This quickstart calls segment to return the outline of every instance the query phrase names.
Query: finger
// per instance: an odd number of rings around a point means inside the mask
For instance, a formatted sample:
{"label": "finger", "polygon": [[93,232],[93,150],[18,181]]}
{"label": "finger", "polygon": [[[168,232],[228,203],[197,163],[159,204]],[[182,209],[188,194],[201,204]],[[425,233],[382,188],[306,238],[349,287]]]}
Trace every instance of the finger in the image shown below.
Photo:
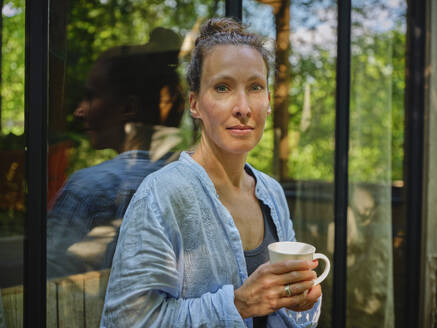
{"label": "finger", "polygon": [[301,271],[295,271],[279,275],[276,276],[277,282],[279,284],[286,285],[286,284],[298,282],[303,281],[312,281],[316,279],[317,278],[317,274],[313,271],[309,270],[305,270]]}
{"label": "finger", "polygon": [[[319,297],[315,298],[309,298],[308,295],[306,295],[306,302],[305,300],[304,304],[300,305],[300,311],[306,311],[312,308],[313,308],[314,304],[318,302]],[[306,291],[302,294],[309,294],[309,293],[310,292]]]}
{"label": "finger", "polygon": [[[304,281],[298,283],[290,284],[289,287],[292,296],[298,295],[303,293],[307,294],[309,289],[310,289],[313,285],[312,281]],[[279,292],[278,294],[282,297],[290,297],[287,292],[285,286],[278,288]]]}
{"label": "finger", "polygon": [[286,261],[282,261],[272,264],[269,265],[270,272],[276,274],[281,274],[293,271],[310,270],[314,265],[312,261],[298,260],[284,260]]}
{"label": "finger", "polygon": [[310,302],[316,302],[322,294],[322,290],[320,285],[318,285],[311,287],[308,291],[307,300]]}
{"label": "finger", "polygon": [[279,307],[277,308],[280,308],[285,307],[290,309],[297,308],[307,305],[305,295],[303,293],[289,297],[285,297],[278,299],[277,303]]}

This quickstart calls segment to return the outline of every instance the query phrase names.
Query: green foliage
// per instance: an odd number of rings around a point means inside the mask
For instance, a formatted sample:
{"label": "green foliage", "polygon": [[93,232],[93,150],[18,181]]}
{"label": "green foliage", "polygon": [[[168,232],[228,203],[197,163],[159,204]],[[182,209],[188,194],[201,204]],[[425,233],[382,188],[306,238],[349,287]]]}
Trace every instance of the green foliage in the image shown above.
{"label": "green foliage", "polygon": [[[358,181],[402,180],[405,72],[405,32],[400,25],[389,31],[364,33],[359,22],[355,22],[354,29],[361,32],[353,38],[351,86],[351,119],[350,164],[351,180]],[[68,8],[66,85],[65,100],[67,111],[68,130],[78,134],[73,122],[72,112],[82,96],[83,85],[92,64],[102,51],[112,46],[123,44],[140,44],[148,41],[149,33],[156,26],[170,27],[184,36],[200,18],[222,13],[223,5],[220,1],[156,0],[147,1],[123,0],[73,0]],[[297,180],[333,180],[335,116],[335,57],[328,49],[315,45],[309,54],[299,52],[292,44],[292,81],[289,93],[290,103],[289,143],[290,147],[289,176]],[[12,0],[4,3],[2,57],[2,133],[23,134],[24,127],[24,0]],[[273,144],[272,118],[267,121],[264,136],[260,143],[249,155],[249,162],[267,173],[272,173]],[[80,146],[72,157],[72,170],[102,161],[114,155],[111,151],[93,151],[86,140],[79,133]],[[301,128],[305,89],[310,86],[311,119],[308,129]],[[190,146],[192,123],[185,118],[182,130],[183,146]],[[365,11],[355,8],[356,14],[365,15]]]}
{"label": "green foliage", "polygon": [[272,164],[273,146],[274,142],[273,137],[273,127],[272,116],[269,116],[266,122],[264,133],[262,140],[258,144],[249,154],[247,161],[259,170],[268,174],[272,176]]}
{"label": "green foliage", "polygon": [[[403,155],[405,72],[405,33],[400,26],[390,31],[375,33],[367,33],[356,36],[352,43],[351,74],[350,121],[350,141],[349,172],[351,181],[386,182],[393,180],[402,180]],[[290,151],[288,165],[289,177],[295,180],[316,180],[333,181],[334,175],[336,58],[329,50],[315,45],[309,53],[302,54],[295,50],[292,54],[292,79],[289,93],[290,105],[289,139]],[[273,136],[267,127],[265,135],[258,146],[249,156],[249,161],[267,173],[272,174],[273,148]],[[306,86],[310,88],[309,100],[311,115],[307,129],[302,126],[302,118]]]}
{"label": "green foliage", "polygon": [[1,71],[2,75],[1,88],[1,134],[7,134],[12,133],[16,135],[20,135],[24,133],[24,84],[25,74],[24,70],[25,40],[25,0],[12,0],[10,1],[5,1],[3,5],[3,13],[2,17],[3,21],[2,38],[2,52]]}
{"label": "green foliage", "polygon": [[[290,116],[289,131],[295,131],[290,136],[294,138],[290,140],[291,150],[289,160],[289,176],[297,180],[322,180],[333,181],[333,175],[334,160],[335,108],[335,58],[326,50],[318,48],[313,52],[314,56],[302,56],[297,63],[292,66],[293,78],[290,93]],[[311,111],[311,118],[306,129],[301,126],[304,103],[305,87],[310,87],[310,96],[309,100]]]}
{"label": "green foliage", "polygon": [[[71,165],[71,172],[81,168],[90,166],[113,157],[116,153],[110,150],[96,151],[91,148],[85,136],[82,136],[74,123],[73,113],[83,94],[83,87],[91,67],[101,52],[111,47],[126,44],[145,44],[149,38],[149,34],[154,28],[159,26],[169,28],[178,33],[183,37],[190,31],[199,18],[215,15],[223,15],[223,9],[218,0],[207,1],[193,0],[169,0],[165,1],[157,0],[146,1],[126,0],[73,0],[70,5],[67,30],[67,54],[65,103],[67,114],[68,130],[73,132],[80,140],[80,147],[72,152]],[[184,118],[181,129],[182,142],[178,148],[189,148],[193,142],[193,126],[190,118]]]}
{"label": "green foliage", "polygon": [[97,151],[91,147],[89,140],[80,136],[76,136],[77,140],[77,146],[69,150],[69,162],[71,163],[68,168],[67,175],[69,175],[82,168],[96,165],[113,158],[118,155],[115,150],[109,149],[99,150]]}
{"label": "green foliage", "polygon": [[[404,98],[405,92],[406,2],[388,3],[378,0],[354,1],[352,11],[352,45],[351,68],[350,125],[350,143],[349,172],[351,182],[361,181],[377,182],[403,179]],[[291,66],[291,84],[289,92],[289,111],[290,117],[288,133],[289,145],[288,176],[294,180],[314,180],[333,181],[334,175],[336,88],[336,22],[337,2],[329,0],[317,1],[298,0],[290,2],[291,54],[289,58]],[[257,33],[275,38],[274,18],[271,7],[255,1],[248,1],[245,5],[246,18]],[[255,166],[270,168],[268,173],[272,174],[271,167],[263,162],[273,162],[272,140],[264,137],[257,149],[266,149],[269,153],[257,159],[259,152],[249,157]],[[310,115],[304,115],[305,91],[309,89],[306,101],[310,108]]]}
{"label": "green foliage", "polygon": [[351,90],[350,163],[350,175],[351,181],[383,182],[388,183],[392,180],[402,180],[403,143],[403,127],[405,75],[405,33],[400,30],[393,30],[384,33],[360,35],[353,44],[359,48],[352,56]]}

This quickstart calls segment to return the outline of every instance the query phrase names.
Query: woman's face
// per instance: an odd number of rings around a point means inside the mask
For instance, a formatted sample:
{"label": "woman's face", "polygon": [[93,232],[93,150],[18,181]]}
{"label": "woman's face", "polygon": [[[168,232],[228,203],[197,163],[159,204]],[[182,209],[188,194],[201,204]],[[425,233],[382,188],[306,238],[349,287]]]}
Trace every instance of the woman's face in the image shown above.
{"label": "woman's face", "polygon": [[267,83],[267,69],[262,56],[258,51],[248,46],[221,45],[214,46],[204,58],[199,92],[190,94],[190,109],[193,117],[201,119],[203,128],[201,136],[215,149],[229,153],[236,154],[246,153],[255,147],[263,133],[266,117],[270,111],[269,103],[270,99]]}

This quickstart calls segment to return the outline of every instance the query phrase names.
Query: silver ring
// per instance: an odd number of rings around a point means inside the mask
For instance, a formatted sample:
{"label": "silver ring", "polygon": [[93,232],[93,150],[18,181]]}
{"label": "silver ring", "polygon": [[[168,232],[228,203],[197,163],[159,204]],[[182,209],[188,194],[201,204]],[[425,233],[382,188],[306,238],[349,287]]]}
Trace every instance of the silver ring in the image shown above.
{"label": "silver ring", "polygon": [[290,288],[290,286],[291,285],[287,284],[284,289],[285,289],[285,291],[288,297],[291,297],[292,295]]}

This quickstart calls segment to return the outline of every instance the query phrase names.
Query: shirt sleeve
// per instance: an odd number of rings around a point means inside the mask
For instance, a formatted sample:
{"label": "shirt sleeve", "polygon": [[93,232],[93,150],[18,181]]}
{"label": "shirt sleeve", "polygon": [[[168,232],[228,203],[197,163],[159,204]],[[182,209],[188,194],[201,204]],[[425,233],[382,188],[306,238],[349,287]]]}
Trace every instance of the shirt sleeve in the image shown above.
{"label": "shirt sleeve", "polygon": [[134,197],[126,212],[122,225],[106,293],[105,303],[100,327],[245,327],[244,322],[234,305],[234,289],[232,285],[224,285],[216,290],[204,294],[197,298],[182,299],[183,277],[183,251],[181,237],[174,211],[171,206],[163,204],[162,198],[154,197],[154,191],[141,188],[136,192],[142,196]]}
{"label": "shirt sleeve", "polygon": [[88,233],[89,229],[91,217],[87,200],[73,190],[63,189],[60,193],[54,206],[47,216],[47,274],[48,278],[58,277],[85,271],[80,260],[70,255],[67,251],[70,246],[79,241]]}
{"label": "shirt sleeve", "polygon": [[296,312],[283,308],[280,310],[269,316],[268,327],[282,327],[305,328],[312,328],[317,327],[318,321],[320,316],[321,304],[321,296],[318,301],[314,304],[313,308],[307,311],[300,312]]}

